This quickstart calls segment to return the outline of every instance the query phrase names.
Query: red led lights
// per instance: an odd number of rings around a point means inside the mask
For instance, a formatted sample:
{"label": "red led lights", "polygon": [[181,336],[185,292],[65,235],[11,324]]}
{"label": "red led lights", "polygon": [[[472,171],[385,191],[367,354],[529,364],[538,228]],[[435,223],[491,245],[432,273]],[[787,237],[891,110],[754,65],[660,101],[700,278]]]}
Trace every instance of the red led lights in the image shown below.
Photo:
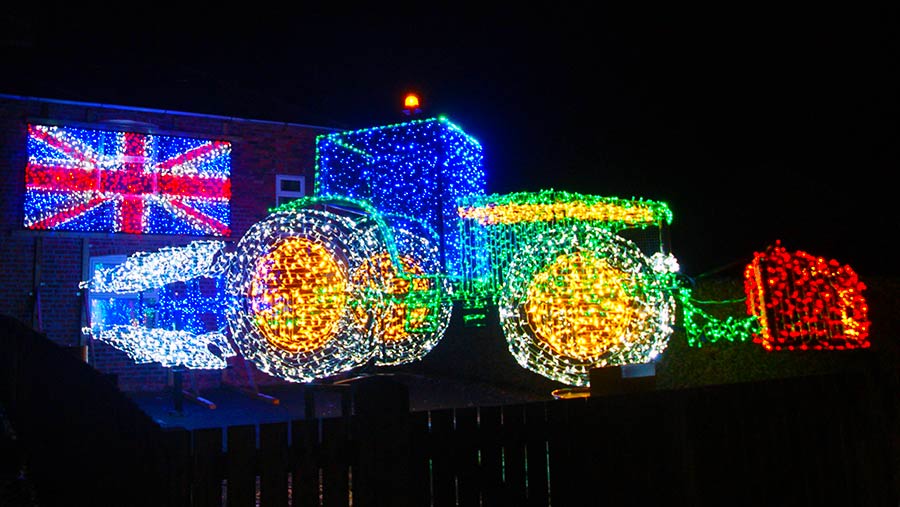
{"label": "red led lights", "polygon": [[753,340],[768,350],[844,350],[870,347],[869,336],[868,306],[862,292],[867,289],[850,266],[798,251],[790,253],[778,242],[764,251],[755,253],[752,262],[745,267],[744,280],[748,313],[758,318],[761,330],[753,335]]}

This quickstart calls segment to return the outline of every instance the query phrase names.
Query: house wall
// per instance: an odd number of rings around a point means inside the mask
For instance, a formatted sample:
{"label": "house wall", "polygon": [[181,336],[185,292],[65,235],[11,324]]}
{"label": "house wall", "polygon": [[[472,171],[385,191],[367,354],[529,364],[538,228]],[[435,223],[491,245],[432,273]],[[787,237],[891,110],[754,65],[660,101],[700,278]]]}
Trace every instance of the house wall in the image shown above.
{"label": "house wall", "polygon": [[[156,363],[137,365],[124,353],[81,333],[86,298],[77,286],[86,274],[90,257],[116,254],[127,255],[140,251],[150,251],[166,246],[181,246],[203,237],[34,231],[23,226],[27,128],[27,122],[50,122],[54,124],[228,140],[232,142],[231,167],[231,235],[227,242],[237,242],[251,225],[264,218],[275,204],[275,181],[277,173],[305,176],[307,193],[313,186],[316,136],[332,132],[330,128],[299,124],[269,122],[104,104],[80,103],[41,98],[0,95],[0,259],[0,313],[29,323],[55,343],[86,355],[89,363],[99,371],[117,379],[120,389],[125,391],[158,390],[171,384],[172,373]],[[200,389],[221,384],[225,378],[240,383],[246,381],[244,365],[238,365],[225,371],[198,370],[185,379],[185,387],[194,384]],[[276,379],[259,373],[251,365],[250,370],[258,383],[279,383]]]}

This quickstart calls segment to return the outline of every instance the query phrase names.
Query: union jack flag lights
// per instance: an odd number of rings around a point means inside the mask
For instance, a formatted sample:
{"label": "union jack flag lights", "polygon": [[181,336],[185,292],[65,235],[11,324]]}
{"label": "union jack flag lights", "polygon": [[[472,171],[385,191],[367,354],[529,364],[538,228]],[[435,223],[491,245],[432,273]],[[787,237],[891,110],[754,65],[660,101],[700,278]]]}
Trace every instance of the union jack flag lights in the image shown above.
{"label": "union jack flag lights", "polygon": [[174,234],[230,237],[231,143],[226,141],[125,132],[29,124],[28,129],[24,226],[30,229],[44,230],[146,234]]}

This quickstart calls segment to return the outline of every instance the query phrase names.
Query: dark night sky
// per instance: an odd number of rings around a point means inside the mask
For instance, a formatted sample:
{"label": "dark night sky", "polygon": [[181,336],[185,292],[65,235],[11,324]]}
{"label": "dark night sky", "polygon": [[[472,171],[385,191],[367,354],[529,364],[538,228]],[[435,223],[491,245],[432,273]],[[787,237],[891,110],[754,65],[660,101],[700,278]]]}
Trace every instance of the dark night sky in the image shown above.
{"label": "dark night sky", "polygon": [[665,200],[673,210],[672,247],[686,274],[694,276],[749,261],[753,253],[780,239],[785,246],[849,263],[862,275],[897,274],[892,249],[897,228],[893,207],[893,175],[898,165],[898,108],[896,18],[894,10],[824,11],[822,7],[718,11],[707,8],[674,7],[627,12],[601,8],[528,13],[399,8],[393,13],[251,12],[246,4],[241,11],[182,12],[154,7],[145,14],[132,11],[97,13],[43,9],[40,14],[4,13],[2,93],[355,129],[402,121],[401,100],[408,89],[422,94],[425,117],[443,114],[483,144],[490,192],[553,189],[609,196]]}

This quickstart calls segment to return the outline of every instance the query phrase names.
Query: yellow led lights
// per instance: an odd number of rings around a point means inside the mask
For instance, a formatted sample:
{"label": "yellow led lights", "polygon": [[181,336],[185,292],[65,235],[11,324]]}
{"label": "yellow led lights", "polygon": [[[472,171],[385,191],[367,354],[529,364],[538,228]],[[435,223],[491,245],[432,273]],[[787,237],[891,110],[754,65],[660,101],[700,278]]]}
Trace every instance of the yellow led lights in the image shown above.
{"label": "yellow led lights", "polygon": [[458,212],[460,217],[466,219],[474,219],[483,225],[510,224],[526,222],[545,222],[569,219],[580,220],[591,220],[629,224],[653,223],[657,221],[655,214],[650,208],[638,206],[624,206],[618,203],[608,202],[588,203],[577,201],[546,204],[542,203],[514,203],[499,205],[489,205],[485,207],[459,207]]}
{"label": "yellow led lights", "polygon": [[367,291],[381,290],[377,304],[355,308],[356,320],[360,326],[370,330],[374,343],[376,365],[399,365],[422,359],[442,337],[449,323],[452,306],[450,298],[452,288],[446,277],[440,274],[439,254],[437,236],[420,222],[399,216],[390,215],[392,242],[387,243],[397,246],[395,251],[386,250],[369,257],[351,272],[351,283]]}
{"label": "yellow led lights", "polygon": [[520,238],[508,267],[498,301],[500,320],[510,352],[520,365],[543,376],[569,385],[584,386],[589,384],[590,370],[598,367],[649,362],[663,352],[673,331],[676,304],[672,295],[673,271],[678,265],[659,253],[650,258],[645,256],[635,244],[590,221],[576,222],[555,228],[546,228],[534,236]]}
{"label": "yellow led lights", "polygon": [[226,275],[226,318],[240,354],[265,372],[290,381],[307,382],[345,372],[373,361],[378,365],[396,365],[418,360],[430,351],[441,338],[449,322],[452,307],[449,284],[439,272],[437,235],[414,218],[390,214],[390,222],[365,202],[344,198],[301,198],[275,209],[267,218],[251,227],[235,248]]}
{"label": "yellow led lights", "polygon": [[[428,279],[421,278],[399,277],[388,253],[384,252],[364,262],[353,274],[351,278],[354,284],[367,284],[371,286],[376,280],[385,286],[389,299],[385,307],[377,310],[371,318],[364,307],[357,307],[356,312],[357,319],[372,319],[371,326],[376,329],[375,334],[383,342],[399,342],[409,339],[411,332],[426,325],[429,312],[428,307],[415,307],[410,309],[404,300],[410,291],[428,291],[430,283]],[[407,256],[400,258],[404,272],[413,277],[425,274],[419,263]]]}
{"label": "yellow led lights", "polygon": [[354,317],[356,307],[378,307],[383,305],[382,289],[377,280],[367,286],[352,284],[350,277],[364,262],[386,249],[383,236],[375,222],[369,216],[314,202],[308,207],[277,211],[251,227],[236,246],[226,276],[226,296],[231,300],[226,306],[226,315],[233,339],[242,356],[256,365],[261,371],[290,381],[307,382],[350,370],[372,359],[376,351],[372,331]]}
{"label": "yellow led lights", "polygon": [[577,252],[569,255],[563,255],[535,275],[528,287],[525,308],[529,324],[533,328],[537,338],[545,342],[556,354],[580,360],[593,360],[607,352],[620,341],[635,312],[635,300],[628,294],[635,292],[632,279],[613,267],[604,259],[593,255],[589,252]]}
{"label": "yellow led lights", "polygon": [[348,277],[331,252],[322,245],[307,238],[288,238],[268,254],[259,258],[250,284],[249,305],[252,317],[264,338],[274,346],[289,352],[307,352],[320,348],[334,336],[340,318],[347,302],[346,286]]}

